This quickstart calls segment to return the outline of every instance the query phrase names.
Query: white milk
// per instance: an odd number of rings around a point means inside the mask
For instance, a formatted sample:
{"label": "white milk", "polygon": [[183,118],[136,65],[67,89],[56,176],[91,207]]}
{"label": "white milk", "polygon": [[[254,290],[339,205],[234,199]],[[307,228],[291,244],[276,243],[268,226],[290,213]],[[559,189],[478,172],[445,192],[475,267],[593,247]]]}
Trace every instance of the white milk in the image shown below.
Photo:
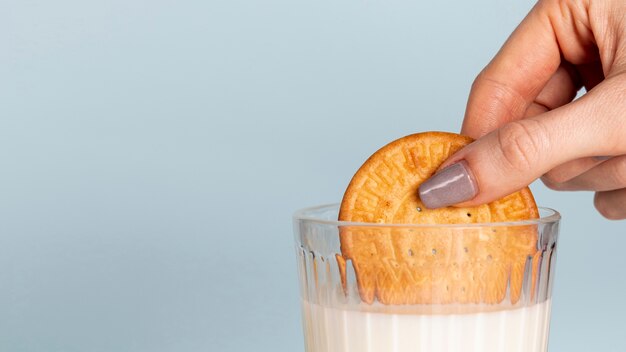
{"label": "white milk", "polygon": [[550,300],[527,307],[487,312],[456,314],[411,314],[399,311],[393,314],[373,311],[354,310],[326,307],[303,301],[303,320],[306,352],[462,352],[543,352],[547,351],[550,310]]}

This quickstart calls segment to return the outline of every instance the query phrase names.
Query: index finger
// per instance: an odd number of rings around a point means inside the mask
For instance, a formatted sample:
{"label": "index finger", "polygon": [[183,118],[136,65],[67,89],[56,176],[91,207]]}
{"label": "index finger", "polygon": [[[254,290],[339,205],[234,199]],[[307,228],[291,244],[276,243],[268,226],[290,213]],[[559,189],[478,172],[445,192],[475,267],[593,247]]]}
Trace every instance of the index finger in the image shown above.
{"label": "index finger", "polygon": [[472,86],[461,133],[476,138],[480,137],[508,122],[522,118],[530,105],[557,70],[561,61],[561,57],[557,38],[548,14],[546,2],[540,1],[520,24],[512,34],[494,58],[477,77]]}

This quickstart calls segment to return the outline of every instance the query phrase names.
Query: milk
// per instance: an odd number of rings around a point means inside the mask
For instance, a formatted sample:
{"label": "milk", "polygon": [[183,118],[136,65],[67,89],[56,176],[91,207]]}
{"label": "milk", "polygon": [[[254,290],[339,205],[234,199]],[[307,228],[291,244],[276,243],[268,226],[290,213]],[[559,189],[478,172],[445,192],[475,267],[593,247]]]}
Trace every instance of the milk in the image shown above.
{"label": "milk", "polygon": [[472,312],[439,313],[404,311],[401,307],[397,309],[375,308],[364,306],[348,309],[323,306],[303,300],[302,304],[306,352],[476,352],[543,352],[547,351],[550,310],[550,300],[525,307],[500,309],[474,307]]}

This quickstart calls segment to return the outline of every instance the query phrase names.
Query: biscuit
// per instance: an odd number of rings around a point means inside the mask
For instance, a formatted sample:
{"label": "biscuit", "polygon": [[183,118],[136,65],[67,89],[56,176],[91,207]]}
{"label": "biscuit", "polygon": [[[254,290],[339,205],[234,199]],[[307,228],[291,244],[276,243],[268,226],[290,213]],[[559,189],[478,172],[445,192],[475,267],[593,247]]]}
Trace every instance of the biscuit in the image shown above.
{"label": "biscuit", "polygon": [[[339,221],[381,224],[376,226],[347,225],[340,227],[341,258],[352,262],[355,272],[360,296],[365,303],[372,303],[376,300],[384,304],[500,303],[508,297],[513,304],[519,300],[527,261],[531,262],[533,288],[538,264],[536,225],[480,227],[437,226],[429,227],[425,225],[506,222],[538,218],[538,210],[530,190],[526,188],[491,203],[475,207],[426,209],[419,199],[418,186],[429,178],[448,157],[472,141],[469,137],[443,132],[427,132],[407,136],[390,143],[373,154],[354,175],[345,193],[340,208]],[[383,226],[383,224],[424,224],[416,227]]]}

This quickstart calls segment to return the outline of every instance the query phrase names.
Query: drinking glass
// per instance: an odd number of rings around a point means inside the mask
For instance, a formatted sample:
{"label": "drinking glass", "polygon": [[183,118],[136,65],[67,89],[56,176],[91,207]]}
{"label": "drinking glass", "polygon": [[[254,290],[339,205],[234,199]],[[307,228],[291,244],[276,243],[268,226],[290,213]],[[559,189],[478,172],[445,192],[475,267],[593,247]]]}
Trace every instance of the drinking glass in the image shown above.
{"label": "drinking glass", "polygon": [[[547,352],[552,291],[555,267],[560,214],[550,208],[539,208],[540,218],[513,222],[460,224],[414,225],[342,222],[336,220],[339,206],[335,204],[303,209],[294,214],[295,247],[299,277],[303,328],[306,352],[436,352],[440,351],[479,352]],[[520,256],[515,248],[522,243],[531,251]],[[353,247],[355,243],[360,243],[360,253]]]}

